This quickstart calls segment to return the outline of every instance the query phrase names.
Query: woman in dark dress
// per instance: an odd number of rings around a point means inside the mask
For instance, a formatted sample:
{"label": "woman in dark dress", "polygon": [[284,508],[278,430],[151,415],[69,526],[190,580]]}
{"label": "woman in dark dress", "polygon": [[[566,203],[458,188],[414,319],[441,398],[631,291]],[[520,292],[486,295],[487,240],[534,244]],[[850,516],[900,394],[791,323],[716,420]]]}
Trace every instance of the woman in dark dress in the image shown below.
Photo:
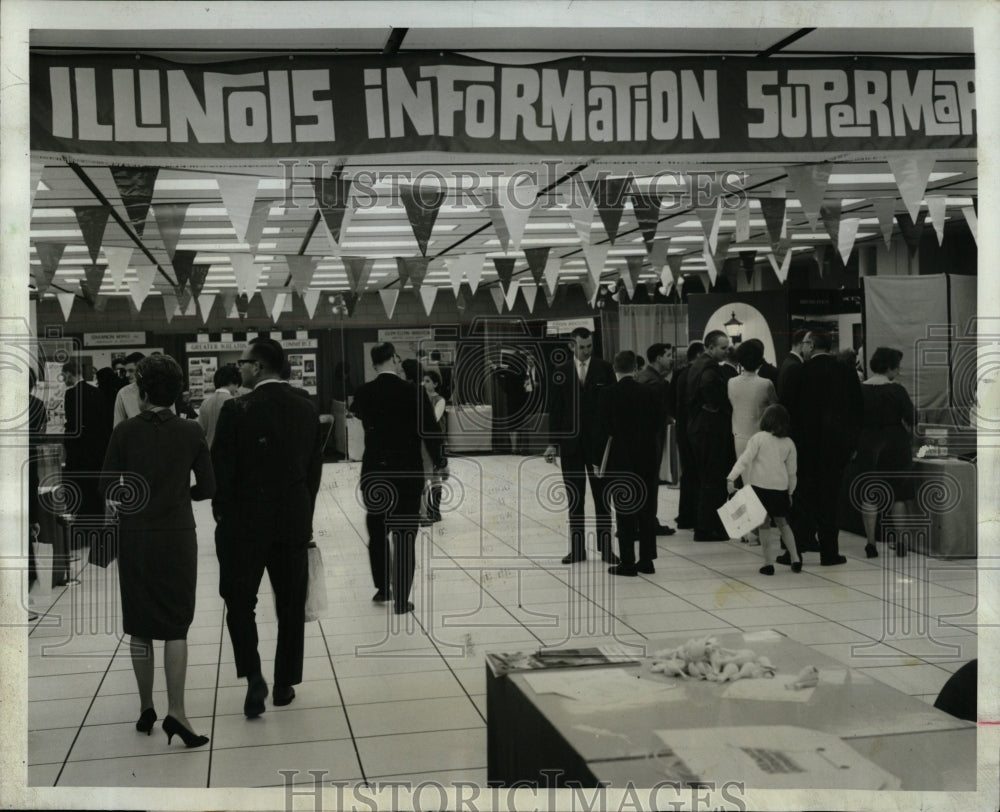
{"label": "woman in dark dress", "polygon": [[[903,385],[894,382],[899,373],[903,353],[892,348],[878,347],[873,354],[869,365],[872,375],[863,382],[864,418],[858,453],[859,474],[874,473],[892,489],[892,515],[896,516],[904,511],[904,502],[914,496],[913,478],[907,475],[912,467],[911,433],[914,423],[914,406]],[[875,503],[864,501],[861,510],[867,541],[865,551],[868,558],[877,557],[878,553],[874,543],[878,513]],[[896,546],[897,556],[906,555],[905,545],[900,541]]]}
{"label": "woman in dark dress", "polygon": [[[190,748],[208,743],[208,738],[194,734],[185,712],[184,693],[187,659],[186,636],[194,615],[197,568],[197,539],[191,501],[211,498],[215,490],[214,472],[203,431],[196,422],[178,418],[169,408],[179,396],[184,381],[179,365],[168,355],[144,357],[135,370],[142,412],[118,425],[112,435],[104,463],[102,487],[108,499],[117,502],[120,519],[118,560],[124,631],[131,636],[130,650],[140,698],[141,715],[135,728],[149,734],[157,717],[153,705],[154,657],[152,640],[164,640],[164,660],[168,698],[168,714],[162,723],[169,740],[177,733]],[[190,472],[194,471],[197,485],[190,487]]]}

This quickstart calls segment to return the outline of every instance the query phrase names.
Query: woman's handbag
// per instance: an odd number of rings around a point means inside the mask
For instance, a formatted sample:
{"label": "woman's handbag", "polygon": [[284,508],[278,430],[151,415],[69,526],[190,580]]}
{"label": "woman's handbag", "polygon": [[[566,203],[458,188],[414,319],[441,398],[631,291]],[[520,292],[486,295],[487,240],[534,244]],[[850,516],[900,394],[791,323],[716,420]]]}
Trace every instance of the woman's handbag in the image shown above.
{"label": "woman's handbag", "polygon": [[717,512],[730,538],[740,538],[761,525],[767,519],[767,512],[750,485],[746,485],[734,494]]}
{"label": "woman's handbag", "polygon": [[317,621],[327,612],[328,604],[325,575],[325,571],[320,550],[312,541],[308,547],[308,578],[305,605],[305,622]]}
{"label": "woman's handbag", "polygon": [[119,521],[118,516],[117,503],[111,500],[105,500],[105,518],[104,525],[96,536],[91,539],[89,557],[89,563],[105,568],[116,559],[118,550]]}

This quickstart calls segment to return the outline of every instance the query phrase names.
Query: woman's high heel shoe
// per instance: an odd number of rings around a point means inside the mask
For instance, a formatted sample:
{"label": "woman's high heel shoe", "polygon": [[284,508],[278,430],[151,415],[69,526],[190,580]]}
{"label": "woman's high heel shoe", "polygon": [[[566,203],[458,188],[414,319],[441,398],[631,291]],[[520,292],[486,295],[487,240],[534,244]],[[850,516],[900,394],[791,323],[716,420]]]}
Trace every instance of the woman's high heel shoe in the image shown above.
{"label": "woman's high heel shoe", "polygon": [[179,735],[188,748],[199,747],[209,742],[209,737],[196,734],[189,730],[181,724],[173,717],[169,715],[164,718],[162,727],[168,738],[168,746],[171,742],[174,734]]}
{"label": "woman's high heel shoe", "polygon": [[137,731],[150,735],[154,724],[157,719],[157,715],[154,708],[150,707],[143,710],[135,726]]}
{"label": "woman's high heel shoe", "polygon": [[878,557],[878,550],[874,544],[869,544],[865,546],[865,551],[867,558],[874,558]]}

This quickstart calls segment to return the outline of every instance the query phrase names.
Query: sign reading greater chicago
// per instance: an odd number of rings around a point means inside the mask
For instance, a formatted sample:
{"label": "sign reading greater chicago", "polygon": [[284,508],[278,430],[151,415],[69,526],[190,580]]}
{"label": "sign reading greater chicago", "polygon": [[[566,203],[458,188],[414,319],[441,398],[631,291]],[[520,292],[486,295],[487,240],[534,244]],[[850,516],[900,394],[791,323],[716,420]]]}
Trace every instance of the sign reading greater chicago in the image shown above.
{"label": "sign reading greater chicago", "polygon": [[191,65],[144,57],[31,56],[32,109],[31,149],[44,153],[191,158],[233,158],[360,154],[424,150],[555,155],[968,148],[976,146],[976,99],[973,58],[907,59],[870,58],[680,59],[577,57],[531,65],[499,65],[461,56],[349,57],[288,57]]}

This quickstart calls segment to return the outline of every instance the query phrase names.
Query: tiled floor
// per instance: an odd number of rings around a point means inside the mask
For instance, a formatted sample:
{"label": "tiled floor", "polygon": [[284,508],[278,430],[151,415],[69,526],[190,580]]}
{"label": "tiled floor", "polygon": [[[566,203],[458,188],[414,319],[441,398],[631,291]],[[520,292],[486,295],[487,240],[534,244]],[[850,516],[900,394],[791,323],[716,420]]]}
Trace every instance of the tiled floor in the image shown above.
{"label": "tiled floor", "polygon": [[[421,543],[412,615],[398,618],[372,602],[362,510],[355,497],[357,464],[327,464],[314,527],[325,560],[330,606],[325,619],[306,625],[305,678],[293,703],[249,722],[242,714],[244,687],[235,674],[217,581],[211,514],[206,504],[196,505],[201,548],[197,612],[189,637],[187,708],[192,723],[212,741],[194,752],[167,743],[159,724],[148,738],[133,729],[139,708],[126,645],[120,641],[116,571],[84,566],[81,586],[56,591],[29,635],[29,784],[39,786],[120,786],[227,787],[281,786],[287,779],[311,784],[316,769],[329,781],[486,781],[485,651],[616,640],[630,643],[771,627],[930,703],[950,674],[977,653],[975,561],[939,561],[916,555],[865,560],[862,539],[842,533],[841,549],[850,559],[844,567],[820,568],[816,554],[807,554],[803,574],[781,568],[775,577],[759,576],[760,550],[739,543],[695,544],[689,531],[660,539],[655,574],[627,580],[607,576],[597,557],[570,568],[558,562],[566,550],[563,509],[557,491],[558,471],[535,457],[454,458],[443,520]],[[270,676],[276,624],[265,578],[258,613],[264,674]],[[673,520],[677,491],[661,486],[659,517]],[[165,683],[158,666],[155,703],[162,717],[166,710]]]}

